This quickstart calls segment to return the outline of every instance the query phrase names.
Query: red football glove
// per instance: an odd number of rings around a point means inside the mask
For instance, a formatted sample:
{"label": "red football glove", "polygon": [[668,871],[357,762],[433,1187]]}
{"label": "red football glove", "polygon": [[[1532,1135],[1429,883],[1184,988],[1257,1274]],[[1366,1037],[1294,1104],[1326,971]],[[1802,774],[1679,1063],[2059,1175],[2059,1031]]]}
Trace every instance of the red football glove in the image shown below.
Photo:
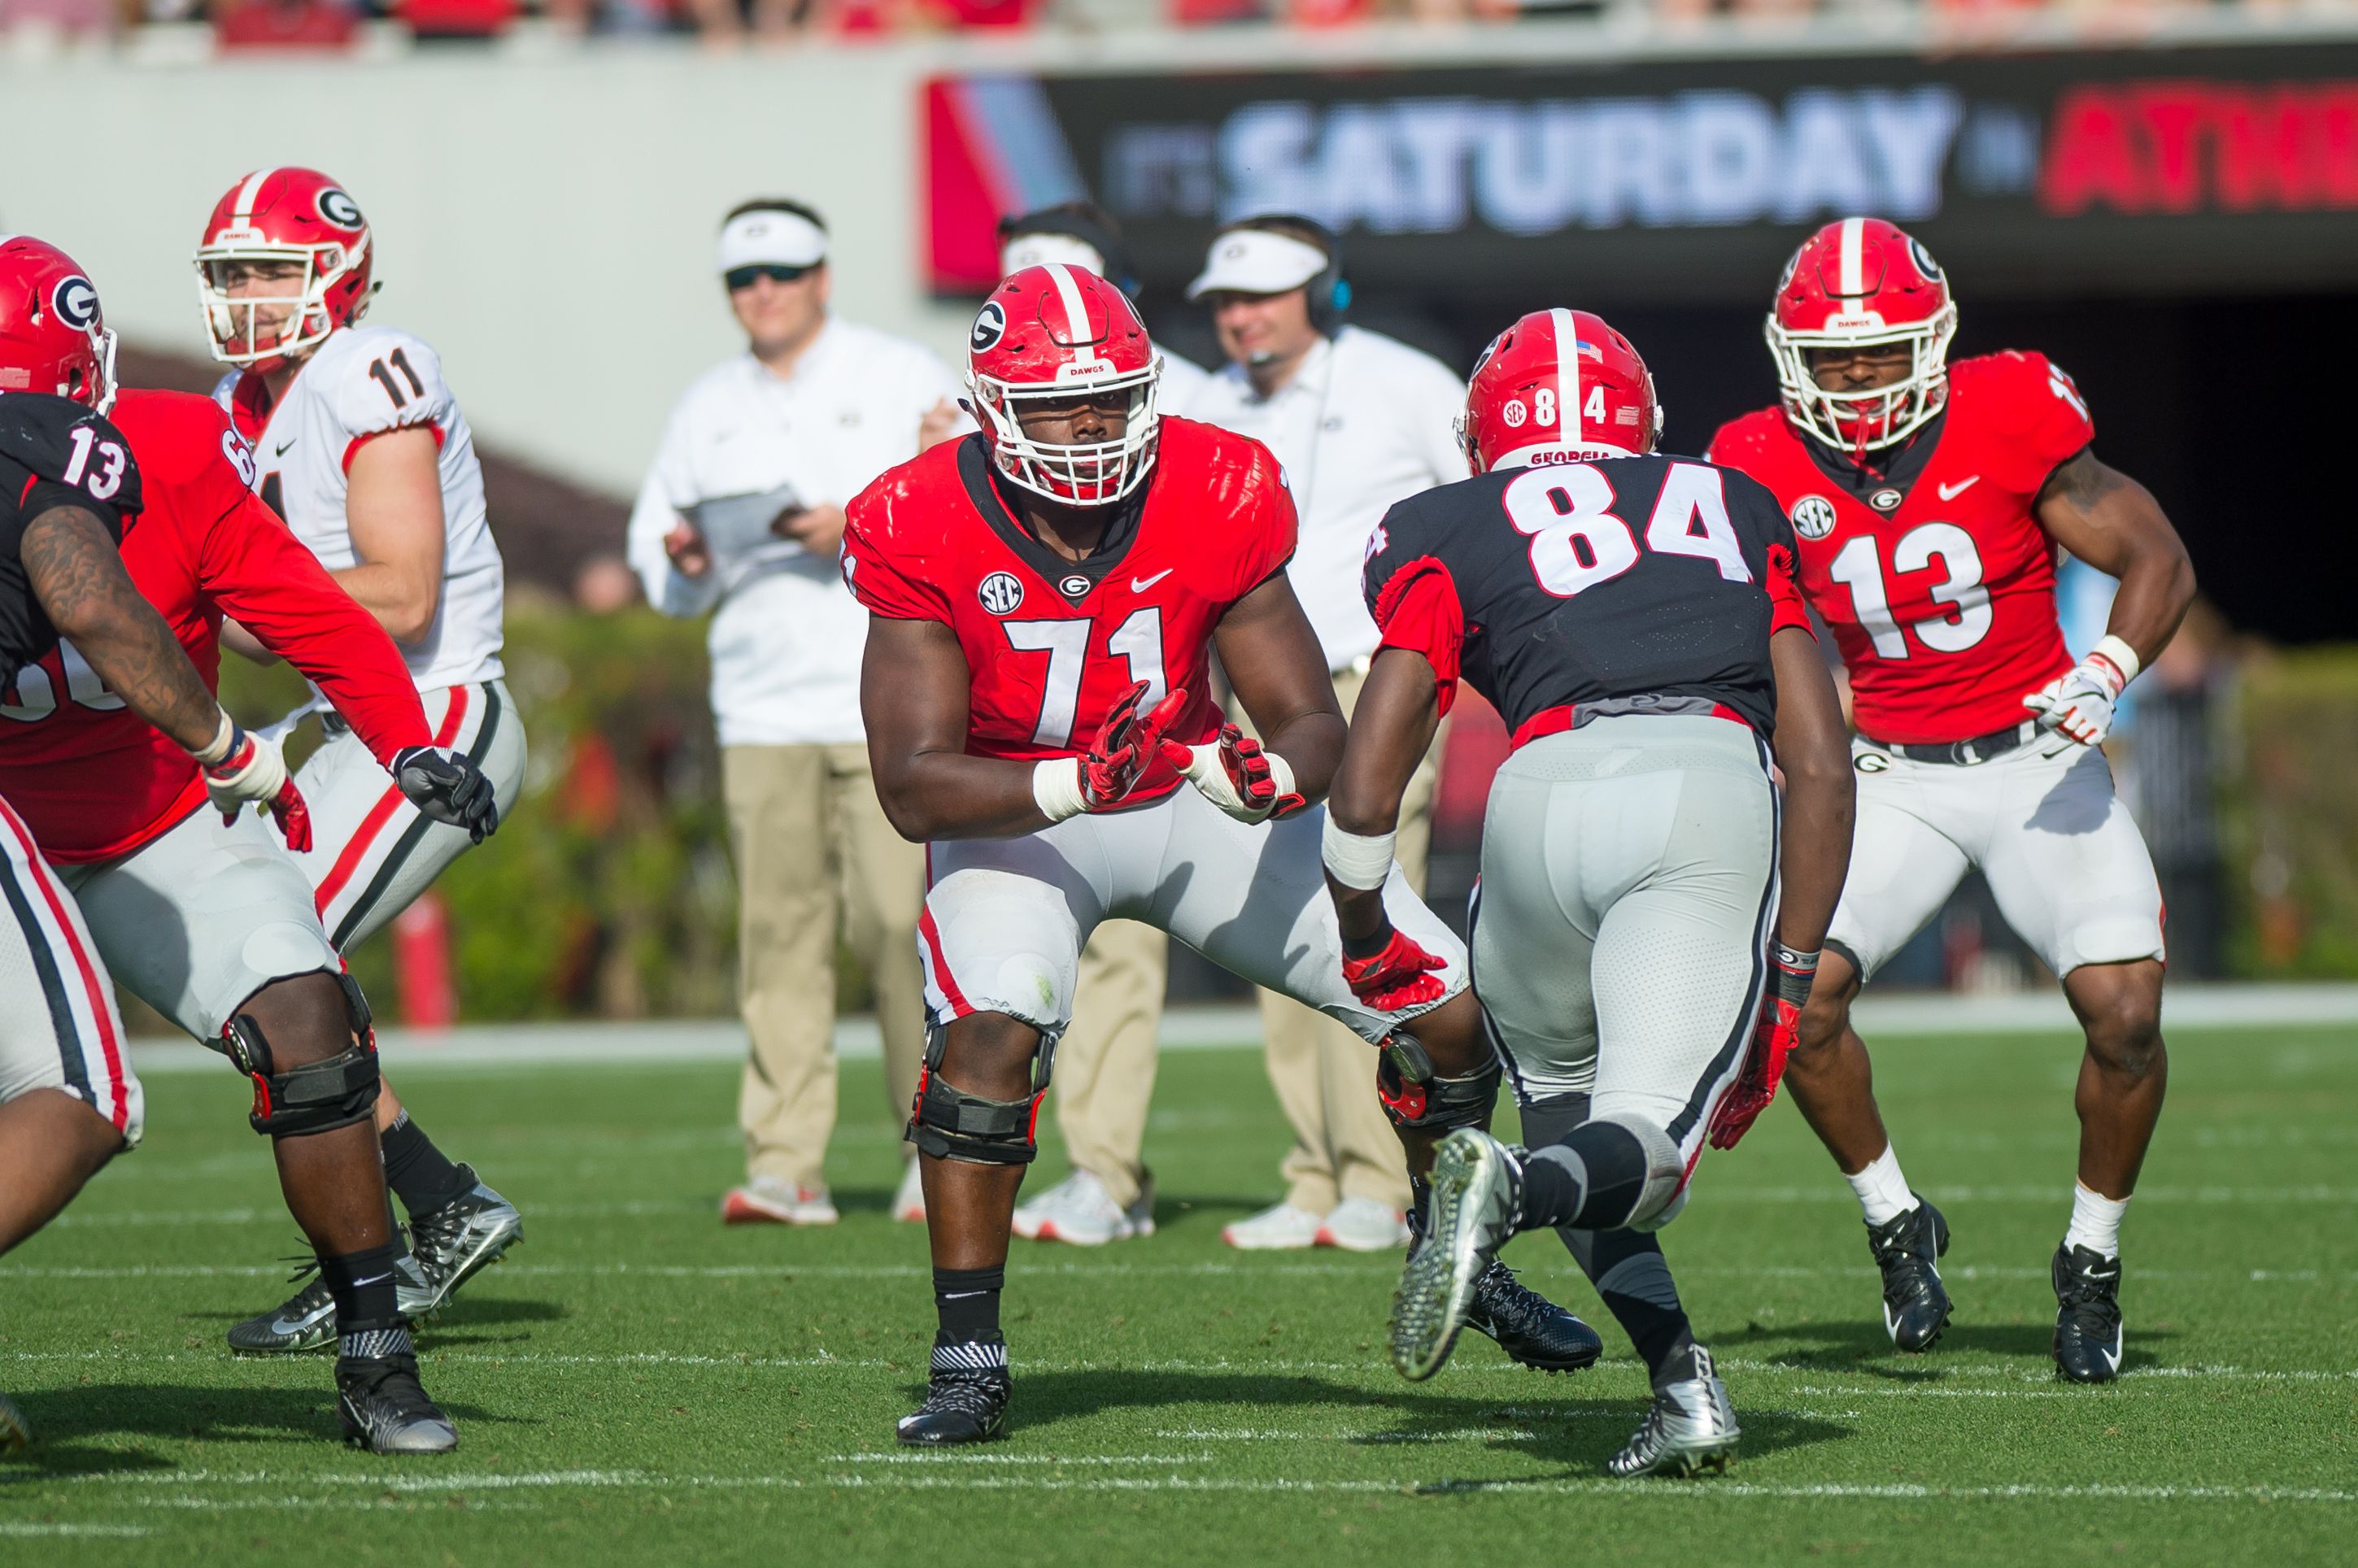
{"label": "red football glove", "polygon": [[1445,968],[1445,960],[1430,953],[1395,927],[1390,929],[1389,939],[1379,952],[1361,959],[1345,956],[1341,967],[1348,987],[1360,1001],[1377,1011],[1390,1012],[1439,1000],[1446,992],[1446,984],[1433,972]]}
{"label": "red football glove", "polygon": [[1713,1148],[1732,1149],[1774,1100],[1790,1053],[1797,1041],[1801,1010],[1807,1000],[1820,955],[1800,953],[1778,944],[1772,953],[1772,985],[1764,1000],[1741,1073],[1713,1114],[1708,1134]]}
{"label": "red football glove", "polygon": [[244,805],[252,801],[263,805],[274,817],[289,849],[298,852],[309,851],[313,843],[308,806],[288,773],[276,741],[248,733],[223,716],[223,731],[214,743],[218,760],[206,762],[200,758],[211,803],[223,814],[225,823],[233,823]]}
{"label": "red football glove", "polygon": [[1224,723],[1214,742],[1192,746],[1167,738],[1160,743],[1163,759],[1195,784],[1200,792],[1230,816],[1249,824],[1293,814],[1307,806],[1306,798],[1293,787],[1292,767],[1233,723]]}
{"label": "red football glove", "polygon": [[1188,704],[1184,689],[1171,691],[1141,719],[1137,709],[1149,687],[1142,680],[1125,691],[1109,710],[1088,751],[1079,760],[1080,784],[1085,811],[1101,811],[1119,804],[1131,791],[1147,766],[1157,755],[1164,732]]}

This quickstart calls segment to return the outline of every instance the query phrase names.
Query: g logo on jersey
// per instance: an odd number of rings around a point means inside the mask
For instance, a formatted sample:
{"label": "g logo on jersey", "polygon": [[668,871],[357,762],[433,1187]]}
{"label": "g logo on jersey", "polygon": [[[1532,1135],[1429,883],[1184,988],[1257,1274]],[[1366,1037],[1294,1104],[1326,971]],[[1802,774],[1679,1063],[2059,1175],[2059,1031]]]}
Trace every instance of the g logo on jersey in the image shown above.
{"label": "g logo on jersey", "polygon": [[251,490],[256,482],[256,462],[252,449],[234,428],[224,428],[222,439],[222,448],[224,455],[237,472],[244,487]]}
{"label": "g logo on jersey", "polygon": [[1790,514],[1796,532],[1802,537],[1811,540],[1823,539],[1833,531],[1837,519],[1835,509],[1829,499],[1822,495],[1812,494],[1801,498],[1794,505]]}
{"label": "g logo on jersey", "polygon": [[70,327],[87,332],[96,322],[99,316],[99,300],[94,286],[84,276],[75,275],[61,280],[53,290],[52,303],[58,316]]}
{"label": "g logo on jersey", "polygon": [[1005,616],[1020,607],[1023,597],[1022,585],[1013,575],[1005,571],[994,571],[983,579],[978,589],[979,600],[987,611],[995,615]]}
{"label": "g logo on jersey", "polygon": [[1090,590],[1093,585],[1088,578],[1075,573],[1063,579],[1058,585],[1061,592],[1068,598],[1076,600],[1085,597]]}
{"label": "g logo on jersey", "polygon": [[317,209],[323,219],[336,227],[349,231],[356,231],[364,226],[364,220],[355,201],[341,189],[330,187],[320,191],[316,200]]}
{"label": "g logo on jersey", "polygon": [[1875,492],[1868,497],[1869,504],[1878,511],[1888,513],[1897,509],[1905,498],[1901,491],[1894,488],[1884,488]]}
{"label": "g logo on jersey", "polygon": [[977,353],[985,352],[997,345],[1003,338],[1007,326],[1005,311],[998,300],[986,301],[972,324],[969,339],[970,351]]}

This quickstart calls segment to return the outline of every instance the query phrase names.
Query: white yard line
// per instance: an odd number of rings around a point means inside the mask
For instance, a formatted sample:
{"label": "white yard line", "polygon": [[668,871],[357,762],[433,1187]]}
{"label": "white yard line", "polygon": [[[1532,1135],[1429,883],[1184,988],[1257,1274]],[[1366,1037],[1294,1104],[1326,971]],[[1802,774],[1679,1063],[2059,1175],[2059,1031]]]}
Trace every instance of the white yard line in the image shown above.
{"label": "white yard line", "polygon": [[135,1538],[146,1535],[151,1532],[144,1526],[104,1523],[0,1521],[0,1539],[37,1538]]}
{"label": "white yard line", "polygon": [[[438,1067],[475,1069],[739,1062],[747,1051],[741,1022],[725,1020],[596,1022],[471,1026],[438,1034],[390,1028],[379,1033],[380,1047],[390,1063],[407,1074]],[[1869,995],[1859,1001],[1854,1014],[1863,1034],[1885,1037],[2076,1033],[2076,1024],[2059,991],[2014,996]],[[2180,985],[2169,988],[2163,1023],[2178,1030],[2358,1024],[2358,984]],[[1228,1049],[1257,1046],[1262,1042],[1259,1011],[1250,1004],[1172,1008],[1160,1022],[1161,1047],[1165,1050]],[[141,1075],[229,1071],[219,1054],[191,1041],[135,1040],[135,1062]],[[838,1055],[858,1059],[881,1054],[874,1020],[856,1016],[838,1021],[834,1039]]]}

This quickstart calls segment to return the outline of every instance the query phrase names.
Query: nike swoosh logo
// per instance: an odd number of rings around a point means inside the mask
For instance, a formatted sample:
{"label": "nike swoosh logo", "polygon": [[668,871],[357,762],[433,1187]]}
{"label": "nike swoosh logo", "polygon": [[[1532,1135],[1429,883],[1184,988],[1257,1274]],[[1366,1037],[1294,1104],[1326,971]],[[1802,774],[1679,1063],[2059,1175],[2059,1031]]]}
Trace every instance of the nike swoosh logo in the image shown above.
{"label": "nike swoosh logo", "polygon": [[289,1336],[300,1333],[320,1320],[322,1314],[314,1314],[290,1320],[283,1317],[274,1319],[271,1325],[271,1332],[276,1335]]}
{"label": "nike swoosh logo", "polygon": [[352,1281],[353,1289],[361,1288],[389,1281],[395,1277],[389,1271],[383,1275],[362,1279],[357,1279]]}
{"label": "nike swoosh logo", "polygon": [[290,438],[285,441],[276,444],[274,456],[284,456],[295,442],[294,438]]}
{"label": "nike swoosh logo", "polygon": [[1145,579],[1132,578],[1130,581],[1131,589],[1135,593],[1142,593],[1169,575],[1176,568],[1164,568],[1163,570]]}
{"label": "nike swoosh logo", "polygon": [[1944,503],[1952,500],[1976,483],[1981,476],[1976,474],[1952,485],[1945,483],[1937,486],[1940,497]]}

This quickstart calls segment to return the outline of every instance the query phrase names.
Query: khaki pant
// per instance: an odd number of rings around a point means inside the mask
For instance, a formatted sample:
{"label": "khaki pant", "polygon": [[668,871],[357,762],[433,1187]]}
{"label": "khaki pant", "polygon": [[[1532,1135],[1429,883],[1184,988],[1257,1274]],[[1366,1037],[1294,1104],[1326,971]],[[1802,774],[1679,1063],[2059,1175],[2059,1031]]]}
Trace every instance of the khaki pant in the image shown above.
{"label": "khaki pant", "polygon": [[[1401,1147],[1375,1090],[1375,1054],[1365,1041],[1344,1026],[1289,999],[1265,991],[1260,994],[1267,1071],[1294,1135],[1294,1145],[1281,1163],[1289,1205],[1322,1216],[1346,1197],[1369,1198],[1405,1211],[1410,1195]],[[1431,821],[1445,728],[1409,782],[1400,810],[1395,857],[1411,886],[1422,895],[1430,845]],[[1354,712],[1365,676],[1347,670],[1335,675],[1336,692],[1347,719]]]}
{"label": "khaki pant", "polygon": [[[1142,1140],[1155,1074],[1155,1035],[1167,973],[1167,936],[1136,922],[1114,921],[1100,926],[1084,952],[1070,1029],[1060,1044],[1055,1067],[1058,1124],[1076,1167],[1098,1175],[1119,1204],[1134,1203],[1143,1179]],[[1291,1204],[1324,1216],[1344,1196],[1366,1196],[1405,1210],[1409,1195],[1399,1144],[1374,1091],[1374,1053],[1352,1031],[1291,1000],[1262,992],[1266,1067],[1296,1140],[1282,1165]],[[1441,742],[1438,739],[1402,798],[1396,856],[1412,887],[1423,888]],[[1346,716],[1354,709],[1364,677],[1345,671],[1334,682]]]}
{"label": "khaki pant", "polygon": [[924,1013],[915,934],[924,894],[924,852],[893,831],[877,801],[863,745],[811,745],[723,747],[724,793],[741,889],[741,1008],[752,1044],[739,1099],[749,1174],[811,1187],[825,1187],[824,1159],[838,1111],[838,1065],[832,1047],[838,925],[873,980],[883,1046],[888,1108],[896,1119],[906,1119],[922,1053]]}

